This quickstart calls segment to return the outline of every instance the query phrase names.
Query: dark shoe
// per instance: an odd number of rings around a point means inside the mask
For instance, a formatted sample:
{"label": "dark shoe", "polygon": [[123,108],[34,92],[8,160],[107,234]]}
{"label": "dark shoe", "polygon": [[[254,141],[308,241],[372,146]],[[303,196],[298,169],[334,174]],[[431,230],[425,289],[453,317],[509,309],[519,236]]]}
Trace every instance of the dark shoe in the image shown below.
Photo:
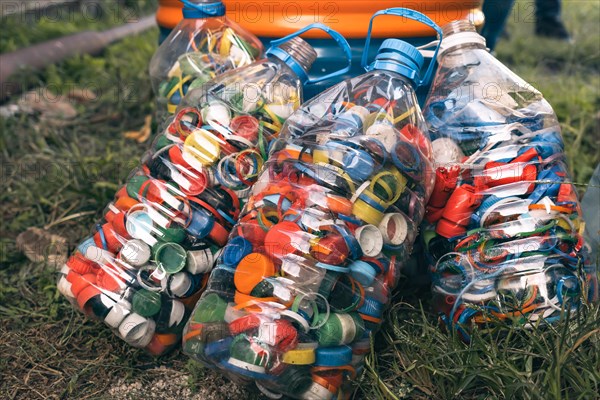
{"label": "dark shoe", "polygon": [[572,42],[572,38],[566,29],[563,23],[560,19],[543,19],[545,20],[536,21],[535,34],[539,36],[554,39],[570,42]]}

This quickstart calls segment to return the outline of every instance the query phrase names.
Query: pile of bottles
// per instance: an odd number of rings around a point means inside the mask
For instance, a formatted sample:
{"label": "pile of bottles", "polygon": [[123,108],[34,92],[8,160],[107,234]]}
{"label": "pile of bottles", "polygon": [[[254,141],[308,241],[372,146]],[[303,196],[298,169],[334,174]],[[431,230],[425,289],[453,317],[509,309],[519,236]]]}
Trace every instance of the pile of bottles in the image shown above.
{"label": "pile of bottles", "polygon": [[[264,53],[260,42],[225,17],[222,2],[184,0],[184,19],[164,42],[153,59],[150,69],[161,112],[170,114],[160,125],[160,132],[92,230],[62,268],[57,288],[84,314],[101,319],[125,342],[159,356],[181,343],[186,354],[242,383],[254,383],[270,398],[284,395],[304,399],[345,399],[363,368],[363,361],[420,231],[433,285],[434,306],[444,323],[469,340],[469,327],[499,321],[527,326],[560,318],[564,311],[577,310],[581,302],[599,299],[596,266],[584,257],[583,223],[577,193],[569,179],[560,129],[555,113],[543,96],[488,53],[483,39],[468,21],[455,21],[441,29],[427,17],[409,9],[393,8],[377,12],[371,19],[362,60],[366,73],[343,81],[303,104],[303,88],[350,71],[351,50],[343,37],[323,24],[312,24],[273,43]],[[418,49],[398,39],[385,39],[372,63],[367,61],[373,19],[384,14],[416,20],[435,30],[439,40],[429,66]],[[320,77],[310,70],[318,54],[300,35],[311,29],[322,29],[338,44],[349,65]],[[422,114],[415,91],[428,86],[436,66],[437,70]]]}

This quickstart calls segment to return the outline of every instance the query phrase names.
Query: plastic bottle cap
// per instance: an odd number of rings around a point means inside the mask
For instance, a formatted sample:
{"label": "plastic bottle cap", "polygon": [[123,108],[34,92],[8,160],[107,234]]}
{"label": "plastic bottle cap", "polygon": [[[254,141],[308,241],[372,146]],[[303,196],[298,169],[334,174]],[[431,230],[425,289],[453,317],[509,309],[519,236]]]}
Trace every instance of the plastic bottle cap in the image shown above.
{"label": "plastic bottle cap", "polygon": [[182,243],[186,238],[186,232],[176,224],[171,224],[171,227],[162,227],[158,228],[157,236],[161,241],[165,242]]}
{"label": "plastic bottle cap", "polygon": [[154,258],[158,266],[163,268],[167,273],[172,274],[179,272],[185,267],[187,254],[185,249],[181,246],[175,243],[158,243],[154,249]]}
{"label": "plastic bottle cap", "polygon": [[220,152],[220,141],[211,133],[203,129],[195,129],[185,140],[182,155],[185,162],[195,169],[200,171],[216,162],[219,158]]}
{"label": "plastic bottle cap", "polygon": [[98,296],[102,293],[101,292],[95,285],[89,285],[79,292],[77,296],[77,302],[81,310],[84,310],[88,301],[92,299],[93,297]]}
{"label": "plastic bottle cap", "polygon": [[150,343],[155,330],[155,322],[135,313],[128,314],[118,327],[119,334],[126,342],[136,347],[144,347]]}
{"label": "plastic bottle cap", "polygon": [[366,152],[362,150],[354,149],[344,154],[342,163],[345,171],[354,181],[363,181],[373,174],[375,164],[373,158]]}
{"label": "plastic bottle cap", "polygon": [[352,360],[352,351],[351,347],[347,346],[336,346],[334,347],[320,347],[316,349],[316,360],[314,364],[318,366],[335,367],[345,366],[350,364]]}
{"label": "plastic bottle cap", "polygon": [[57,286],[58,289],[61,294],[69,299],[75,300],[75,297],[72,292],[71,287],[71,283],[65,278],[67,277],[63,275],[59,280]]}
{"label": "plastic bottle cap", "polygon": [[325,400],[329,400],[333,399],[333,396],[337,390],[331,390],[327,387],[325,387],[318,383],[313,381],[311,385],[307,391],[301,395],[301,399],[308,400],[321,399]]}
{"label": "plastic bottle cap", "polygon": [[362,286],[367,287],[371,286],[376,276],[376,272],[374,268],[368,263],[364,261],[360,260],[354,260],[350,265],[351,274],[354,279],[359,282]]}
{"label": "plastic bottle cap", "polygon": [[316,359],[315,350],[314,348],[303,348],[299,349],[290,350],[284,353],[282,358],[282,362],[287,364],[302,365],[307,365],[314,364]]}
{"label": "plastic bottle cap", "polygon": [[455,140],[450,138],[442,137],[444,138],[439,138],[432,141],[432,151],[433,159],[436,163],[445,165],[446,164],[451,164],[460,163],[465,156],[462,150]]}
{"label": "plastic bottle cap", "polygon": [[132,301],[133,311],[140,315],[144,317],[149,317],[153,316],[159,312],[161,308],[161,298],[159,293],[151,291],[144,289],[140,289],[134,293]]}
{"label": "plastic bottle cap", "polygon": [[231,239],[228,244],[224,247],[221,258],[221,262],[225,265],[230,267],[234,267],[246,256],[252,252],[253,248],[252,244],[247,240],[240,236],[238,236]]}
{"label": "plastic bottle cap", "polygon": [[192,286],[192,280],[187,272],[179,272],[172,275],[170,275],[164,280],[166,288],[167,293],[171,294],[174,297],[187,297],[189,291]]}
{"label": "plastic bottle cap", "polygon": [[157,326],[156,330],[159,332],[164,332],[176,327],[181,324],[184,320],[185,314],[185,307],[183,303],[177,300],[171,299],[166,299],[163,303],[161,308],[158,314],[153,318],[156,322]]}
{"label": "plastic bottle cap", "polygon": [[231,131],[236,135],[255,143],[258,138],[259,123],[257,119],[250,115],[242,115],[235,117],[231,120],[230,127]]}
{"label": "plastic bottle cap", "polygon": [[109,313],[105,316],[104,321],[109,327],[116,329],[120,326],[121,323],[130,312],[131,306],[130,302],[122,301],[118,302],[110,309]]}
{"label": "plastic bottle cap", "polygon": [[379,230],[381,231],[384,242],[394,245],[399,245],[405,242],[409,232],[408,222],[404,214],[398,213],[388,213],[390,214],[385,214],[379,226]]}
{"label": "plastic bottle cap", "polygon": [[223,300],[218,294],[214,293],[208,293],[199,300],[195,309],[191,320],[194,322],[203,323],[216,322],[220,322],[224,320],[225,312],[227,308],[227,302]]}
{"label": "plastic bottle cap", "polygon": [[187,232],[197,238],[203,238],[209,235],[215,224],[215,221],[213,216],[203,209],[196,208],[192,208],[190,221],[186,228]]}
{"label": "plastic bottle cap", "polygon": [[73,271],[71,271],[65,278],[71,283],[71,291],[76,298],[82,290],[88,286],[96,283],[96,275],[92,273],[88,274],[81,275]]}
{"label": "plastic bottle cap", "polygon": [[136,238],[144,240],[146,242],[148,242],[148,237],[150,236],[153,229],[153,222],[151,217],[146,211],[142,210],[135,210],[127,215],[126,223],[126,227],[127,231],[132,238]]}
{"label": "plastic bottle cap", "polygon": [[97,268],[90,260],[86,259],[83,255],[79,254],[75,254],[67,260],[66,264],[71,270],[80,274],[86,274],[91,273]]}
{"label": "plastic bottle cap", "polygon": [[323,323],[317,331],[317,335],[319,343],[324,346],[340,345],[349,343],[353,341],[357,333],[355,321],[350,314],[332,313],[324,323],[321,322],[326,316],[320,316],[320,323]]}
{"label": "plastic bottle cap", "polygon": [[302,234],[302,229],[295,223],[291,221],[282,221],[271,227],[266,234],[264,241],[267,253],[274,258],[281,258],[290,253],[294,253],[298,250],[296,247],[306,240]]}
{"label": "plastic bottle cap", "polygon": [[126,242],[120,252],[121,258],[129,264],[133,266],[138,267],[147,264],[150,259],[151,255],[151,249],[146,243],[139,239],[133,239]]}
{"label": "plastic bottle cap", "polygon": [[355,233],[355,237],[356,237],[364,255],[370,257],[375,257],[380,254],[383,247],[383,241],[384,241],[382,233],[377,227],[371,224],[367,224],[356,229]]}
{"label": "plastic bottle cap", "polygon": [[368,136],[378,140],[382,143],[388,152],[389,153],[393,152],[394,147],[398,140],[395,128],[391,124],[383,122],[377,122],[372,125],[367,129],[366,134]]}
{"label": "plastic bottle cap", "polygon": [[202,249],[204,250],[187,251],[186,266],[187,271],[195,275],[196,274],[207,273],[212,269],[215,259],[215,257],[210,249]]}
{"label": "plastic bottle cap", "polygon": [[202,109],[202,119],[208,124],[212,126],[223,127],[229,127],[231,119],[231,111],[225,104],[218,102],[213,102],[209,106]]}
{"label": "plastic bottle cap", "polygon": [[239,262],[234,275],[234,283],[237,290],[242,293],[249,295],[258,283],[260,283],[264,278],[273,276],[275,273],[275,267],[272,261],[265,255],[258,253],[250,253]]}
{"label": "plastic bottle cap", "polygon": [[159,356],[163,354],[178,342],[178,335],[171,333],[155,333],[152,338],[149,344],[144,348],[148,351],[153,355]]}

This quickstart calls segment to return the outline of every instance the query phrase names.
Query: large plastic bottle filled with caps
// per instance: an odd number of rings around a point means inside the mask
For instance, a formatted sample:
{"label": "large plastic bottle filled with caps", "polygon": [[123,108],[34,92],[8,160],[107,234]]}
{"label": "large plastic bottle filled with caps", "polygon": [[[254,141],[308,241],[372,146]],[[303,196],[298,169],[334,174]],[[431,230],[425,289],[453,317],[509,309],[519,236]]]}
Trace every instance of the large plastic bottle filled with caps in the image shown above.
{"label": "large plastic bottle filled with caps", "polygon": [[270,142],[277,137],[284,121],[302,103],[302,85],[328,77],[309,78],[308,73],[317,53],[297,35],[309,29],[321,29],[329,32],[346,52],[346,57],[350,60],[349,48],[343,37],[321,24],[314,24],[296,33],[274,42],[266,58],[235,71],[231,71],[189,92],[163,133],[156,138],[151,148],[144,156],[140,167],[132,171],[127,181],[104,211],[104,218],[95,225],[91,236],[82,242],[61,271],[57,288],[84,314],[102,319],[122,339],[134,347],[143,348],[155,355],[163,354],[178,343],[185,323],[206,282],[213,264],[237,218],[262,165]]}
{"label": "large plastic bottle filled with caps", "polygon": [[263,47],[259,39],[225,16],[225,6],[221,0],[184,0],[183,18],[159,47],[151,60],[149,69],[153,89],[156,96],[159,119],[174,112],[188,90],[198,87],[219,75],[230,70],[248,65],[263,56]]}
{"label": "large plastic bottle filled with caps", "polygon": [[[218,369],[237,382],[255,384],[268,396],[289,396],[302,399],[340,399],[351,393],[352,382],[362,373],[364,356],[370,351],[371,334],[378,329],[403,263],[409,255],[433,184],[430,141],[414,89],[427,81],[432,71],[422,74],[424,59],[416,48],[400,40],[390,39],[383,43],[375,60],[369,64],[362,58],[368,73],[339,83],[301,106],[285,123],[278,138],[270,146],[269,157],[258,175],[247,202],[211,275],[205,291],[185,327],[183,348],[185,353],[204,364]],[[437,29],[433,22],[421,14],[404,9],[390,9],[376,13],[416,18]],[[368,54],[368,39],[364,54]]]}
{"label": "large plastic bottle filled with caps", "polygon": [[467,341],[470,327],[495,322],[528,326],[558,319],[563,311],[575,310],[584,302],[598,299],[598,284],[594,267],[585,261],[582,251],[584,226],[576,189],[570,181],[559,123],[551,106],[538,91],[506,67],[486,50],[485,41],[468,21],[456,21],[444,26],[444,37],[438,57],[439,66],[424,109],[424,114],[428,123],[437,167],[435,188],[427,207],[426,219],[429,224],[424,235],[432,273],[434,306],[447,326],[456,328]]}

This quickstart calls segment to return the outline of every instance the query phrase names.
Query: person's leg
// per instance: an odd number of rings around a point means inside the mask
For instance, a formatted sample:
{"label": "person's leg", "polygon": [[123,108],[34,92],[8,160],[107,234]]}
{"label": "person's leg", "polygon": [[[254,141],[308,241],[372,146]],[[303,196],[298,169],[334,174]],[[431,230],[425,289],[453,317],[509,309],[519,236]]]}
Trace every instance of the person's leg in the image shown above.
{"label": "person's leg", "polygon": [[561,0],[535,0],[535,31],[536,35],[563,40],[571,40],[570,36],[563,23],[561,17]]}
{"label": "person's leg", "polygon": [[496,45],[498,39],[505,27],[507,19],[511,12],[515,0],[485,0],[482,8],[485,18],[485,22],[480,34],[486,39],[486,45],[492,52]]}

